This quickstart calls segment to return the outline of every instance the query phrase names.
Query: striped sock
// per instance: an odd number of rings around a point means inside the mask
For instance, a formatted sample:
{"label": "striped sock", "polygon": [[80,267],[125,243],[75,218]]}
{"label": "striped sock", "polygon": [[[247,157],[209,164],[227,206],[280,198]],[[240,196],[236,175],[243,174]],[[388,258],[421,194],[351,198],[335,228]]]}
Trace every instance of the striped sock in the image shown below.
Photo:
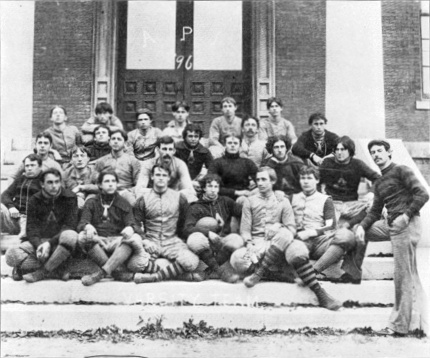
{"label": "striped sock", "polygon": [[314,265],[314,269],[318,272],[320,273],[333,264],[339,261],[342,257],[345,251],[343,248],[337,245],[330,245],[328,249],[327,250]]}
{"label": "striped sock", "polygon": [[320,286],[317,280],[315,272],[313,267],[308,260],[304,263],[299,265],[294,265],[294,269],[295,268],[297,273],[300,278],[304,283],[308,287],[313,290],[317,289]]}
{"label": "striped sock", "polygon": [[181,265],[177,262],[173,262],[175,263],[170,264],[162,269],[156,273],[157,281],[161,281],[169,279],[176,277],[184,272],[184,270]]}
{"label": "striped sock", "polygon": [[158,271],[159,271],[159,267],[156,263],[154,259],[150,259],[152,260],[149,260],[148,265],[146,267],[144,272],[147,273],[154,273]]}
{"label": "striped sock", "polygon": [[263,277],[266,271],[268,271],[270,266],[275,265],[280,258],[283,254],[283,251],[278,248],[275,246],[271,245],[267,251],[266,251],[263,259],[261,263],[259,268],[255,272],[258,276]]}

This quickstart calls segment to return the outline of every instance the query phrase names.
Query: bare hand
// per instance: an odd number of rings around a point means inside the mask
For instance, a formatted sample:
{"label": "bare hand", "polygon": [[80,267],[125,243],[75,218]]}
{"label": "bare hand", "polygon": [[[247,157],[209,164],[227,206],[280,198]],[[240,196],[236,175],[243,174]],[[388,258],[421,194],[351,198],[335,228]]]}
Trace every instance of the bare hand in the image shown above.
{"label": "bare hand", "polygon": [[43,263],[48,259],[50,251],[51,246],[49,242],[44,242],[38,246],[36,253],[38,260]]}
{"label": "bare hand", "polygon": [[72,192],[76,194],[81,191],[81,186],[79,185],[77,186],[76,187],[72,189]]}
{"label": "bare hand", "polygon": [[193,187],[196,192],[196,193],[200,193],[201,192],[201,188],[199,182],[197,181],[192,181],[192,183]]}
{"label": "bare hand", "polygon": [[317,236],[315,230],[305,230],[298,232],[297,235],[302,241],[305,241],[313,237]]}
{"label": "bare hand", "polygon": [[15,207],[11,207],[9,210],[10,216],[13,218],[19,218],[19,212]]}
{"label": "bare hand", "polygon": [[157,244],[151,241],[146,239],[147,240],[143,240],[143,246],[148,253],[152,255],[153,254],[155,255],[159,253],[158,247]]}
{"label": "bare hand", "polygon": [[360,225],[358,225],[355,232],[355,236],[356,238],[357,244],[362,246],[365,244],[364,235],[365,237],[365,232],[362,226]]}
{"label": "bare hand", "polygon": [[85,227],[85,233],[87,240],[91,241],[93,240],[96,235],[97,237],[97,231],[94,226],[90,225],[92,224],[87,224]]}
{"label": "bare hand", "polygon": [[122,237],[123,235],[123,240],[125,240],[130,239],[133,234],[134,234],[134,230],[131,226],[127,226],[121,231]]}
{"label": "bare hand", "polygon": [[217,220],[218,225],[220,228],[224,227],[225,222],[224,221],[220,215],[218,214],[220,213],[216,213],[215,219]]}
{"label": "bare hand", "polygon": [[316,165],[320,166],[322,163],[324,159],[316,155],[314,155],[312,156],[312,160]]}

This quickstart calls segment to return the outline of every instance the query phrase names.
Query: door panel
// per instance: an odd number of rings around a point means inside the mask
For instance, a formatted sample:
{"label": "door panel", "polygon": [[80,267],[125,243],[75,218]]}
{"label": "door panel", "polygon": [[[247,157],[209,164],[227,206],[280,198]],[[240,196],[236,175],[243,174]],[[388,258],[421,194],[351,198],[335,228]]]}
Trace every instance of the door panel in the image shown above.
{"label": "door panel", "polygon": [[[250,71],[250,26],[250,4],[235,2],[234,8],[226,21],[234,31],[234,35],[226,31],[220,31],[219,23],[222,19],[216,20],[216,16],[226,16],[225,11],[210,11],[212,2],[179,1],[175,3],[176,16],[174,20],[172,14],[172,2],[168,1],[168,9],[169,25],[162,31],[158,30],[164,20],[159,14],[159,9],[154,9],[154,3],[144,9],[148,11],[152,8],[152,16],[146,27],[141,23],[148,19],[148,14],[137,7],[134,1],[129,8],[127,3],[119,3],[119,35],[117,111],[127,130],[133,130],[136,110],[145,106],[155,113],[155,126],[162,128],[172,119],[171,106],[178,100],[186,100],[190,105],[190,119],[201,124],[206,134],[213,118],[222,114],[221,109],[221,99],[226,96],[232,96],[238,102],[239,112],[250,109],[251,79],[245,73]],[[175,48],[176,52],[172,58],[172,42],[170,38],[161,50],[155,46],[166,36],[173,36],[171,21],[175,22]],[[212,36],[210,32],[211,28],[216,32]],[[210,17],[209,10],[214,17],[209,21]],[[235,41],[228,40],[231,36]]]}

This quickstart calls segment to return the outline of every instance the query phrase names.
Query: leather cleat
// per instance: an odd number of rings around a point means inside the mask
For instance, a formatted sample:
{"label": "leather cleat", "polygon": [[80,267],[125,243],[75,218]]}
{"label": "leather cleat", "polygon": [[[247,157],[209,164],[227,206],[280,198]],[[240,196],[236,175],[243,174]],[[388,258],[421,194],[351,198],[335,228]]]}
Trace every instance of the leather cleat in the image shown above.
{"label": "leather cleat", "polygon": [[117,281],[124,282],[130,282],[134,280],[134,274],[133,272],[119,271],[115,271],[111,273],[112,278]]}
{"label": "leather cleat", "polygon": [[245,278],[244,279],[243,281],[246,287],[250,288],[255,286],[259,281],[260,283],[261,277],[257,274],[255,273]]}
{"label": "leather cleat", "polygon": [[23,275],[23,278],[26,282],[31,283],[37,282],[45,279],[48,273],[44,268],[41,268],[34,272]]}
{"label": "leather cleat", "polygon": [[84,275],[86,276],[82,277],[81,281],[84,286],[90,286],[100,281],[106,276],[105,272],[101,269],[98,270],[98,271],[94,273],[89,275]]}
{"label": "leather cleat", "polygon": [[12,277],[14,281],[19,281],[23,280],[23,275],[21,269],[17,267],[14,267],[12,273]]}
{"label": "leather cleat", "polygon": [[359,279],[354,279],[350,274],[346,273],[345,273],[340,276],[340,277],[329,280],[334,283],[342,283],[347,284],[345,283],[357,284],[361,284],[361,278]]}

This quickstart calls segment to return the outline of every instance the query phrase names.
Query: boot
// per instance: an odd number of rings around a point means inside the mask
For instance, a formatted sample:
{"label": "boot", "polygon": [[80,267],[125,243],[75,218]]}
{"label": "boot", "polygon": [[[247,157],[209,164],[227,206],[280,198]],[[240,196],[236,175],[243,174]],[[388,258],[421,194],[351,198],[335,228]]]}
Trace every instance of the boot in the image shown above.
{"label": "boot", "polygon": [[106,273],[103,269],[99,268],[95,273],[88,275],[83,276],[81,280],[81,281],[84,286],[90,286],[100,281],[105,277],[106,277]]}
{"label": "boot", "polygon": [[23,280],[23,276],[22,271],[19,267],[14,267],[12,273],[12,277],[14,281],[19,281]]}
{"label": "boot", "polygon": [[250,276],[246,277],[243,281],[246,287],[250,288],[254,286],[260,281],[262,277],[257,273],[254,273]]}
{"label": "boot", "polygon": [[43,280],[48,276],[49,272],[43,267],[43,268],[37,270],[31,273],[26,274],[22,276],[25,281],[29,283],[32,283]]}
{"label": "boot", "polygon": [[231,265],[228,261],[221,265],[218,271],[219,276],[222,281],[229,283],[234,283],[238,282],[240,278],[239,274],[236,273],[234,269]]}
{"label": "boot", "polygon": [[327,309],[335,311],[342,307],[342,303],[331,296],[319,285],[312,288],[315,293],[318,299],[319,303],[320,306]]}

